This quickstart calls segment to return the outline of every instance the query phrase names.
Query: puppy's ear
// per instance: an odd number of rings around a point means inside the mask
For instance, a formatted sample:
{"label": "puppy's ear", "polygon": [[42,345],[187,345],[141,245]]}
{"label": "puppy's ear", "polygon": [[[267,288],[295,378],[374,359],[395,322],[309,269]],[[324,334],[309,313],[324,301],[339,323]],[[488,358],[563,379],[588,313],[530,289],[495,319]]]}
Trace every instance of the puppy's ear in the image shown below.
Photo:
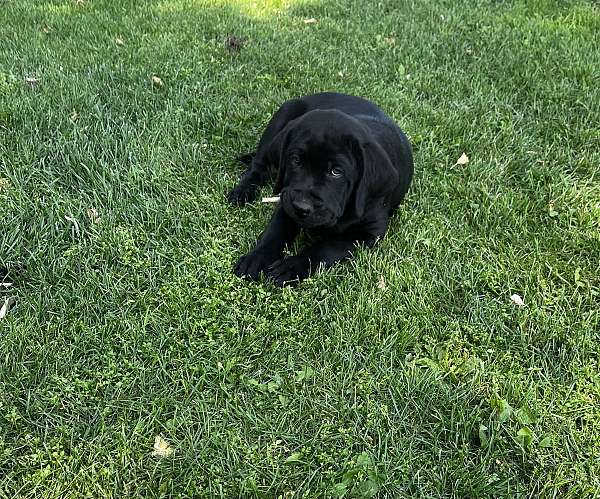
{"label": "puppy's ear", "polygon": [[271,144],[271,156],[278,169],[277,171],[277,175],[273,190],[274,194],[279,194],[283,187],[286,167],[284,159],[289,145],[290,144],[292,132],[295,120],[292,120],[280,131]]}
{"label": "puppy's ear", "polygon": [[394,168],[388,155],[380,145],[373,141],[355,141],[355,155],[359,170],[359,178],[355,190],[355,211],[358,217],[362,217],[370,200],[384,195],[391,190],[398,184],[399,178],[398,171]]}

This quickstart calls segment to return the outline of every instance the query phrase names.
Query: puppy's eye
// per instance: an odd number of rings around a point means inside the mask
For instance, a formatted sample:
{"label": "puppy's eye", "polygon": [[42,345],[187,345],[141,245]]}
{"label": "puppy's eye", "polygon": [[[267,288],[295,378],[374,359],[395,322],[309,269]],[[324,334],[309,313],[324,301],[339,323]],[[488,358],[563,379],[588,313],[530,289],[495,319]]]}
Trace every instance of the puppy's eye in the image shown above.
{"label": "puppy's eye", "polygon": [[334,167],[330,169],[329,174],[330,176],[334,177],[338,177],[342,175],[343,173],[343,171],[339,168]]}

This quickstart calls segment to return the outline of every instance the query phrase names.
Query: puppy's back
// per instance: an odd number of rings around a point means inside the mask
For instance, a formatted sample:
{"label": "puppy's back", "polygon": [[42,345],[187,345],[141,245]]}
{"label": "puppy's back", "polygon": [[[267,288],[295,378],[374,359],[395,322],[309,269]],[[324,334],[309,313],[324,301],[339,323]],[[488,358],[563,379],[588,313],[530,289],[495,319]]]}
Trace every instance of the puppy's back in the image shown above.
{"label": "puppy's back", "polygon": [[377,105],[370,101],[360,97],[344,94],[332,92],[325,92],[306,96],[299,99],[307,107],[306,111],[318,109],[326,110],[329,109],[335,109],[343,112],[351,116],[365,115],[385,121],[390,119]]}

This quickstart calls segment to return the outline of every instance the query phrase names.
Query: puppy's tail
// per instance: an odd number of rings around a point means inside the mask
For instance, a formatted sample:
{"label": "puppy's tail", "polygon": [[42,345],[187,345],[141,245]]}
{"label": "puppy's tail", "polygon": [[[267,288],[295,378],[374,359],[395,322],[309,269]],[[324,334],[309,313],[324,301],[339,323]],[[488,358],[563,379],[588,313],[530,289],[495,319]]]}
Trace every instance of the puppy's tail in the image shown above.
{"label": "puppy's tail", "polygon": [[251,163],[256,154],[255,150],[254,152],[243,154],[236,159],[242,163],[248,165]]}

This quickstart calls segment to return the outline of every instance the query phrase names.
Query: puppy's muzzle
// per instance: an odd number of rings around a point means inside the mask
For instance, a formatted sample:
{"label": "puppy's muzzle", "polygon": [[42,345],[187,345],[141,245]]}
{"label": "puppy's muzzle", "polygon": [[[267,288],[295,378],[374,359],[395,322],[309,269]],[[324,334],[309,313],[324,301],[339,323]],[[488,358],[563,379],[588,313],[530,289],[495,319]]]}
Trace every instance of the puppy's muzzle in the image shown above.
{"label": "puppy's muzzle", "polygon": [[310,215],[314,212],[314,206],[309,202],[305,200],[293,200],[291,204],[294,210],[294,213],[300,218],[304,218]]}

